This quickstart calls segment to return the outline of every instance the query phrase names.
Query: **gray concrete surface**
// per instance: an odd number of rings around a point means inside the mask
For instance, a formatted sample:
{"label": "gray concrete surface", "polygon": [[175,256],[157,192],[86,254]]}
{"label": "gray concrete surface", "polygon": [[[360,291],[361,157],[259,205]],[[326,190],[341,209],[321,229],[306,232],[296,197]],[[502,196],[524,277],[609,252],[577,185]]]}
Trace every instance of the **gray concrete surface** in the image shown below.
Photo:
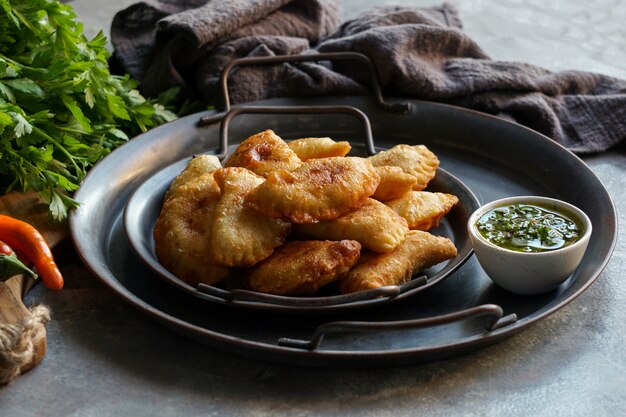
{"label": "gray concrete surface", "polygon": [[[525,331],[497,345],[455,359],[418,366],[368,370],[326,370],[304,369],[255,361],[209,349],[167,330],[124,303],[103,286],[76,259],[63,265],[68,287],[57,295],[38,287],[29,294],[27,303],[44,302],[51,306],[54,316],[48,328],[49,351],[44,361],[35,369],[0,390],[0,416],[240,416],[406,416],[429,415],[473,416],[614,416],[626,414],[626,287],[626,241],[621,237],[611,261],[595,284],[571,304]],[[626,3],[615,0],[588,1],[456,0],[467,31],[495,58],[529,62],[553,69],[590,69],[626,79]],[[612,151],[585,159],[611,192],[621,218],[626,217],[626,145]],[[115,11],[133,2],[126,0],[107,1],[76,0],[72,3],[91,34],[107,27]],[[389,1],[352,0],[344,2],[347,17],[374,5],[393,4]],[[406,1],[402,4],[430,4],[424,1]]]}

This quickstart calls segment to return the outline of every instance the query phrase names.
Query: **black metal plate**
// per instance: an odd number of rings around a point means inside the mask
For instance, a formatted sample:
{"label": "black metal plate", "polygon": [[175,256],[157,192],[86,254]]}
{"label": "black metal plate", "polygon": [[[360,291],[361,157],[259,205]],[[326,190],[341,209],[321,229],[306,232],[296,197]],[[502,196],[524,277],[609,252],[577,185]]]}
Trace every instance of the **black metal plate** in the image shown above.
{"label": "black metal plate", "polygon": [[[251,312],[212,304],[185,294],[160,280],[140,261],[129,246],[122,224],[122,211],[131,193],[148,178],[158,171],[190,154],[201,153],[216,145],[218,126],[201,129],[195,126],[198,115],[191,116],[150,131],[118,149],[93,168],[75,197],[83,204],[69,217],[73,242],[88,268],[124,299],[167,326],[209,345],[244,355],[307,366],[376,366],[437,360],[491,344],[515,333],[560,308],[584,291],[599,275],[612,253],[617,233],[615,209],[610,197],[600,181],[581,160],[547,138],[520,126],[478,113],[438,104],[412,101],[412,112],[406,116],[379,112],[368,98],[348,97],[304,100],[271,100],[260,104],[274,105],[325,104],[346,104],[361,108],[370,118],[377,146],[389,147],[397,143],[424,143],[439,156],[443,168],[467,184],[482,202],[511,195],[532,194],[559,198],[578,206],[590,216],[594,229],[588,251],[576,272],[558,290],[539,296],[515,296],[494,286],[473,257],[445,281],[404,301],[356,312],[342,312],[319,316],[293,316],[289,314]],[[379,332],[372,334],[338,334],[325,338],[320,347],[314,351],[278,346],[278,338],[310,338],[320,324],[337,320],[409,320],[445,314],[488,303],[499,304],[506,314],[516,313],[520,320],[493,331],[486,331],[482,322],[470,319],[425,329]],[[241,138],[262,129],[272,128],[281,136],[325,135],[340,139],[353,139],[350,132],[359,131],[355,121],[339,116],[274,116],[243,116],[230,133]]]}

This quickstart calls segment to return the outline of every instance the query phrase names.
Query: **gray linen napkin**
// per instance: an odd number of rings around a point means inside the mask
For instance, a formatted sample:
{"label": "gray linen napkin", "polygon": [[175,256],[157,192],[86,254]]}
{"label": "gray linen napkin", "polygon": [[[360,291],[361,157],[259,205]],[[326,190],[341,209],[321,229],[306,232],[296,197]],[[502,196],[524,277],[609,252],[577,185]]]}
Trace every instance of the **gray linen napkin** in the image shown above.
{"label": "gray linen napkin", "polygon": [[[339,12],[336,0],[147,0],[133,5],[117,13],[113,20],[111,30],[111,40],[114,47],[114,58],[120,63],[122,68],[142,83],[142,92],[152,97],[173,86],[181,87],[183,95],[194,98],[213,96],[203,90],[208,86],[206,82],[196,83],[196,75],[203,65],[214,67],[217,59],[220,68],[233,57],[254,55],[257,47],[267,41],[270,47],[282,53],[298,53],[309,48],[309,42],[315,43],[334,32],[339,24]],[[206,78],[216,78],[211,74],[207,74]],[[208,65],[206,56],[211,56]]]}
{"label": "gray linen napkin", "polygon": [[[380,8],[365,13],[339,27],[337,2],[333,0],[230,0],[161,0],[139,3],[117,14],[113,22],[111,34],[116,56],[124,69],[140,80],[144,94],[155,95],[171,86],[180,86],[185,96],[211,103],[217,100],[217,83],[220,71],[227,62],[237,57],[351,51],[367,54],[376,65],[385,95],[445,102],[510,118],[546,135],[575,152],[588,153],[603,151],[626,139],[626,81],[598,74],[576,71],[551,72],[528,64],[490,60],[477,44],[463,33],[457,13],[449,4],[430,8]],[[240,67],[230,78],[231,101],[235,103],[274,97],[343,94],[367,94],[368,75],[364,68],[353,63],[306,63]]]}

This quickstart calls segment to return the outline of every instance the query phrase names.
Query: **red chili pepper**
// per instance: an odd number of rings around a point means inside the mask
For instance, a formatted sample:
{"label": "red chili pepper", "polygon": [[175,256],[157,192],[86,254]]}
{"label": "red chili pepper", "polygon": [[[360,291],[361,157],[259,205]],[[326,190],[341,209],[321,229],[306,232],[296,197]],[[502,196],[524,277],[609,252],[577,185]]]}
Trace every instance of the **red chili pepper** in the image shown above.
{"label": "red chili pepper", "polygon": [[11,255],[14,253],[14,252],[9,245],[8,245],[4,242],[0,241],[0,254]]}
{"label": "red chili pepper", "polygon": [[36,228],[27,223],[5,215],[0,215],[0,239],[13,249],[32,262],[36,268],[45,285],[50,289],[59,290],[63,287],[63,278],[57,266],[54,261],[51,251],[46,241]]}

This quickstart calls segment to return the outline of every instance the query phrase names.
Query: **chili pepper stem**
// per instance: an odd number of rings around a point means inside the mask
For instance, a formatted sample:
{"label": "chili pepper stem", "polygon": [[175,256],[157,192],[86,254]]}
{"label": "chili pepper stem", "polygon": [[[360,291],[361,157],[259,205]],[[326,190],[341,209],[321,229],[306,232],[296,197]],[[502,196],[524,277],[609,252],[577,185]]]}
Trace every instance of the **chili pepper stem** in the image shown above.
{"label": "chili pepper stem", "polygon": [[3,282],[16,275],[21,274],[30,278],[37,279],[37,274],[27,267],[19,260],[15,254],[8,255],[0,252],[0,282]]}

